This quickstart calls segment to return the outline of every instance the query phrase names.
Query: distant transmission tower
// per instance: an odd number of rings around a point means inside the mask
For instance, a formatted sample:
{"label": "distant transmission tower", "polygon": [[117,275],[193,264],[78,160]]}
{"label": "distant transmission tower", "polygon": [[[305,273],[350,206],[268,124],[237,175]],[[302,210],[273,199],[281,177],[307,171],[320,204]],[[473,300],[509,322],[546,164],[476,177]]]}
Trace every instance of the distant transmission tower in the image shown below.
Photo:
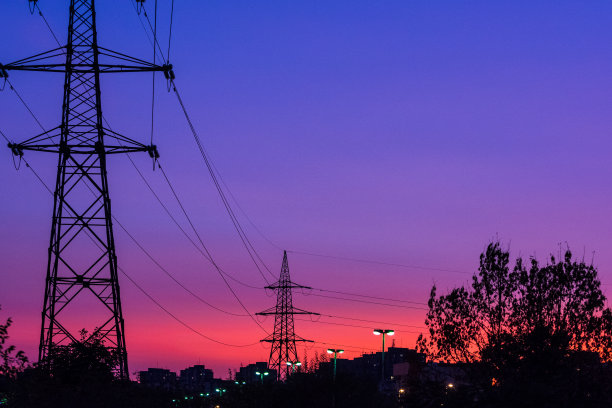
{"label": "distant transmission tower", "polygon": [[277,301],[276,306],[256,314],[259,315],[275,315],[274,333],[260,341],[271,343],[271,348],[268,367],[277,369],[277,380],[286,379],[295,369],[295,365],[300,363],[297,355],[296,342],[312,342],[296,335],[294,329],[294,315],[318,315],[318,313],[309,312],[293,307],[292,296],[292,288],[303,288],[310,289],[309,287],[298,285],[291,281],[286,251],[284,251],[283,261],[279,281],[265,288],[275,290],[277,294]]}
{"label": "distant transmission tower", "polygon": [[154,160],[158,155],[155,145],[147,146],[112,131],[104,126],[101,106],[100,73],[163,71],[167,78],[171,73],[171,65],[159,66],[98,46],[94,0],[70,0],[70,7],[67,45],[8,64],[0,66],[0,76],[8,77],[8,71],[60,72],[65,74],[61,125],[20,143],[8,144],[15,156],[22,156],[26,150],[49,152],[59,154],[43,309],[39,354],[39,360],[43,362],[58,349],[74,342],[82,342],[79,329],[90,327],[87,340],[95,336],[103,340],[107,348],[114,350],[119,355],[119,365],[115,369],[118,377],[129,378],[114,239],[108,186],[106,156],[112,154],[147,151]]}

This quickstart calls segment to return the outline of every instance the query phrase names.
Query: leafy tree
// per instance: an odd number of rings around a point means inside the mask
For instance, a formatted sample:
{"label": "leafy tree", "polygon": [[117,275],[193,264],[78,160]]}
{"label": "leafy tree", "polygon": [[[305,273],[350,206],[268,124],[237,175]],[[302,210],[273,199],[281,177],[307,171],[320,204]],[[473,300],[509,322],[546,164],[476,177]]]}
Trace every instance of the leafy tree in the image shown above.
{"label": "leafy tree", "polygon": [[114,379],[114,368],[118,366],[119,362],[119,357],[116,350],[105,347],[101,333],[95,333],[90,336],[84,328],[80,333],[80,342],[73,342],[66,346],[62,346],[54,347],[48,357],[43,361],[39,363],[39,369],[46,373],[47,370],[52,370],[53,376],[55,380],[64,384],[71,384],[73,385],[93,381],[101,383],[111,383]]}
{"label": "leafy tree", "polygon": [[24,370],[28,365],[28,359],[23,351],[16,351],[16,347],[12,345],[7,345],[6,343],[9,338],[8,331],[9,328],[12,324],[12,319],[8,318],[4,324],[0,324],[0,377],[4,377],[8,379],[14,379],[18,373]]}
{"label": "leafy tree", "polygon": [[[450,363],[464,363],[471,385],[485,391],[482,398],[489,398],[498,406],[509,404],[520,394],[523,399],[527,394],[537,406],[542,406],[542,401],[558,401],[581,400],[583,406],[588,406],[589,398],[605,394],[610,377],[609,369],[600,363],[612,360],[612,313],[607,306],[595,266],[573,259],[569,249],[559,261],[553,255],[547,264],[542,266],[533,258],[526,264],[520,257],[510,269],[510,254],[495,241],[481,254],[478,273],[472,277],[471,287],[456,288],[445,295],[438,296],[436,286],[432,288],[428,304],[429,309],[425,323],[429,329],[429,337],[419,336],[417,346],[434,360]],[[522,399],[514,402],[525,407],[526,401]]]}
{"label": "leafy tree", "polygon": [[9,399],[9,407],[30,407],[43,408],[68,407],[113,408],[128,407],[132,408],[141,407],[168,407],[172,395],[159,390],[151,390],[132,382],[118,379],[115,375],[115,369],[118,365],[118,354],[111,348],[107,348],[100,334],[89,335],[82,329],[80,341],[64,346],[54,348],[53,352],[44,360],[25,372],[14,382]]}

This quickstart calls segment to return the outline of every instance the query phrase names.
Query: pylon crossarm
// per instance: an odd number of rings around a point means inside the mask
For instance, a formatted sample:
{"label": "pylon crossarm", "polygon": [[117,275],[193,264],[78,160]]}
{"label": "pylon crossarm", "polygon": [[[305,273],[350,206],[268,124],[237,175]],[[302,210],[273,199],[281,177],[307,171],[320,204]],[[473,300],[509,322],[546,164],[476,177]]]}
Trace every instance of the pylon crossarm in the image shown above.
{"label": "pylon crossarm", "polygon": [[172,64],[159,65],[155,64],[111,50],[102,47],[98,47],[98,55],[109,61],[100,61],[96,64],[92,61],[85,59],[78,63],[68,64],[60,59],[66,54],[66,47],[60,47],[55,49],[48,51],[7,64],[0,64],[0,72],[13,71],[22,71],[87,73],[148,72],[157,71],[167,73],[172,72]]}
{"label": "pylon crossarm", "polygon": [[280,284],[276,283],[276,284],[265,286],[266,289],[291,289],[298,288],[307,289],[312,289],[311,287],[300,285],[294,283],[284,284]]}
{"label": "pylon crossarm", "polygon": [[[321,315],[318,313],[316,313],[304,311],[298,309],[296,310],[289,310],[282,313],[284,313],[290,315]],[[254,314],[257,315],[265,316],[278,314],[279,313],[275,311],[272,311],[268,312],[259,312]]]}
{"label": "pylon crossarm", "polygon": [[107,154],[136,152],[143,151],[148,152],[154,158],[158,158],[159,156],[155,145],[145,145],[130,138],[113,131],[107,128],[103,128],[105,139],[115,139],[119,144],[119,146],[113,146],[106,144],[105,146]]}
{"label": "pylon crossarm", "polygon": [[[141,152],[148,152],[152,158],[158,158],[159,154],[155,145],[146,145],[129,138],[106,128],[103,129],[105,139],[110,140],[114,140],[118,144],[105,144],[102,150],[99,144],[88,139],[83,140],[81,143],[57,143],[54,139],[61,137],[61,133],[60,126],[40,134],[20,143],[9,143],[8,146],[12,151],[15,156],[23,156],[23,152],[27,150],[31,151],[52,152],[50,153],[68,152],[72,154],[91,154],[103,152],[105,154],[111,154]],[[74,141],[79,141],[75,137]]]}
{"label": "pylon crossarm", "polygon": [[[95,146],[76,144],[47,144],[33,145],[8,143],[8,146],[12,151],[15,156],[23,156],[23,151],[34,151],[56,153],[62,152],[67,150],[72,154],[85,154],[83,155],[99,153],[99,149]],[[133,146],[115,145],[104,145],[104,154],[134,153],[137,152],[148,152],[151,156],[155,158],[159,157],[156,146],[152,145]]]}
{"label": "pylon crossarm", "polygon": [[59,73],[64,73],[68,71],[74,73],[94,73],[98,72],[102,73],[115,73],[138,72],[154,72],[152,71],[164,72],[171,71],[171,68],[157,65],[149,66],[105,64],[101,63],[96,66],[100,68],[97,72],[94,64],[74,64],[70,66],[70,69],[66,69],[66,64],[49,64],[13,65],[3,65],[0,69],[16,71],[54,72]]}
{"label": "pylon crossarm", "polygon": [[320,313],[312,312],[307,311],[302,309],[296,308],[294,306],[293,310],[293,314],[302,314],[315,315],[320,316]]}
{"label": "pylon crossarm", "polygon": [[49,60],[56,58],[58,59],[57,64],[52,65],[66,65],[58,58],[65,55],[67,51],[65,46],[63,46],[47,51],[25,58],[12,62],[8,64],[0,64],[0,70],[16,70],[23,66],[34,65],[38,62]]}

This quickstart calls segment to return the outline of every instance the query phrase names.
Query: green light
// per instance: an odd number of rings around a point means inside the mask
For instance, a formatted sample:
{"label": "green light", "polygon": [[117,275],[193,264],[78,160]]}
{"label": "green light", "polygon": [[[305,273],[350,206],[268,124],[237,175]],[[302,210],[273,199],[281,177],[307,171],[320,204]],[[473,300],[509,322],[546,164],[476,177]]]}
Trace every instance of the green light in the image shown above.
{"label": "green light", "polygon": [[202,393],[199,394],[201,398],[202,397],[205,395]]}

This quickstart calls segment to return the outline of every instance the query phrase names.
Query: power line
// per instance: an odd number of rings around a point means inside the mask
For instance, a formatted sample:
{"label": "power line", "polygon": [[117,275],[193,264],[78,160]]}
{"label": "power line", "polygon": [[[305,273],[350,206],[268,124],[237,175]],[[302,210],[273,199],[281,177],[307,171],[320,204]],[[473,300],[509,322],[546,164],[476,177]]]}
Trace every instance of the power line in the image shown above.
{"label": "power line", "polygon": [[[195,227],[191,221],[175,190],[171,187],[172,192],[188,220],[195,234],[203,248],[206,252],[212,263],[215,269],[224,282],[226,286],[243,309],[256,324],[267,334],[269,333],[261,325],[253,316],[248,310],[234,290],[229,283],[217,265],[212,256],[204,244],[202,239],[200,235]],[[171,186],[168,179],[166,174],[162,167],[160,167],[161,172],[168,183]]]}
{"label": "power line", "polygon": [[42,18],[50,32],[58,46],[61,48],[62,46],[60,42],[49,24],[47,20],[43,14],[38,4],[38,2],[35,2],[35,6],[37,10],[38,8],[39,14],[39,16],[42,17]]}
{"label": "power line", "polygon": [[[134,0],[131,0],[132,5],[133,5],[139,19],[143,28],[147,34],[149,40],[155,49],[159,52],[161,61],[167,62],[164,57],[161,47],[155,36],[154,41],[151,41],[149,34],[146,28],[142,22],[141,15],[138,10],[138,6],[134,2]],[[144,4],[142,4],[142,10],[148,24],[149,28],[151,32],[156,32],[151,22],[147,13],[146,8]]]}
{"label": "power line", "polygon": [[20,94],[13,85],[11,81],[7,78],[5,78],[5,79],[9,85],[10,88],[15,94],[34,119],[40,128],[45,132],[46,130],[33,112],[29,106],[25,101]]}
{"label": "power line", "polygon": [[[236,230],[251,259],[262,276],[263,274],[255,258],[257,258],[272,277],[276,280],[276,276],[272,272],[251,243],[234,213],[223,191],[216,178],[214,165],[206,153],[201,143],[197,134],[174,82],[173,80],[171,84],[197,143],[201,153],[205,161],[214,183]],[[155,27],[152,26],[144,5],[142,5],[143,14],[147,20],[150,29],[154,34],[153,46],[158,48],[164,62],[169,62],[163,58],[163,55],[155,34]],[[131,0],[136,12],[140,20],[140,14],[137,7]],[[169,59],[170,44],[171,38],[171,30],[169,40],[168,59]],[[171,26],[174,7],[172,3],[171,18]],[[143,25],[143,26],[150,41],[149,33]],[[264,276],[264,280],[269,284],[269,282]]]}
{"label": "power line", "polygon": [[153,41],[152,41],[149,33],[145,26],[143,21],[138,10],[138,5],[133,1],[135,0],[131,0],[131,4],[132,4],[139,20],[141,26],[145,32],[145,33],[150,44],[153,48],[155,51],[155,46]]}
{"label": "power line", "polygon": [[121,267],[119,269],[127,279],[143,293],[146,297],[167,314],[176,321],[194,333],[212,342],[226,346],[238,348],[249,347],[260,343],[259,341],[252,343],[242,345],[232,344],[217,340],[206,335],[189,325],[180,319],[162,305],[154,298],[149,294],[128,275],[125,272]]}
{"label": "power line", "polygon": [[316,296],[318,297],[334,299],[359,303],[372,304],[384,306],[400,308],[420,310],[430,310],[427,308],[419,307],[415,306],[403,305],[398,305],[386,303],[356,299],[352,299],[340,297],[317,294],[312,293],[310,294],[303,293],[303,295],[308,296]]}
{"label": "power line", "polygon": [[[168,215],[181,231],[203,256],[210,262],[212,261],[195,243],[184,230],[172,215],[160,198],[152,188],[129,154],[128,153],[128,158],[139,175],[148,188]],[[239,280],[233,276],[219,268],[219,269],[225,276],[246,287],[257,289],[263,289],[260,287],[250,285]],[[36,4],[40,15],[44,20],[47,27],[59,46],[61,46],[53,30],[46,19],[37,3]],[[136,4],[132,1],[142,26],[148,37],[148,32],[142,22]],[[44,129],[36,117],[24,101],[20,96],[20,99],[24,105],[43,129]],[[110,129],[111,127],[107,119],[103,115],[103,120]],[[172,2],[171,25],[172,27],[172,19],[174,8],[174,0]],[[151,131],[153,134],[153,113],[152,116],[152,127]],[[157,38],[155,35],[155,42],[158,43]],[[157,0],[156,1],[156,13],[157,11]],[[157,49],[153,46],[154,52]],[[169,48],[170,46],[170,37],[169,39]],[[153,44],[149,37],[149,41]],[[161,58],[163,61],[163,54]],[[169,180],[166,181],[170,184]]]}
{"label": "power line", "polygon": [[[148,293],[136,282],[120,267],[118,268],[124,275],[124,276],[158,307],[172,318],[185,327],[196,334],[210,341],[223,345],[231,347],[249,347],[261,343],[258,341],[254,343],[242,345],[231,344],[217,340],[206,335],[189,325],[172,313],[153,297]],[[24,159],[23,159],[27,166],[47,191],[51,194],[53,194],[52,190],[49,187],[30,164]],[[115,218],[114,219],[131,238],[131,236],[122,224]],[[0,135],[8,142],[10,142],[7,136],[0,130]],[[88,236],[99,249],[99,244],[88,234]],[[180,283],[172,277],[175,282]],[[211,305],[210,305],[212,308],[217,308]]]}
{"label": "power line", "polygon": [[[152,73],[152,92],[151,115],[151,127],[150,144],[153,145],[154,131],[154,125],[155,103],[155,76],[156,72],[154,70]],[[155,7],[154,18],[154,41],[157,42],[157,10],[158,2],[159,1],[155,0],[154,5],[155,3],[154,9]],[[156,50],[154,45],[153,48],[153,64],[156,65]]]}
{"label": "power line", "polygon": [[[184,234],[209,261],[211,260],[206,256],[200,249],[186,233],[174,218],[167,208],[152,189],[146,180],[133,161],[130,156],[130,160],[147,186],[152,192],[160,203],[166,212]],[[314,290],[325,291],[331,293],[335,293],[346,294],[352,296],[357,296],[377,299],[395,301],[408,303],[421,304],[425,304],[423,303],[378,297],[367,295],[363,295],[347,292],[336,291],[321,289],[318,288]],[[261,235],[265,237],[265,236],[256,226],[240,206],[238,202],[227,185],[222,178],[220,173],[214,165],[211,159],[211,163],[224,186],[230,194],[234,201],[242,212],[247,218],[250,223],[256,228]],[[157,35],[156,31],[157,27],[157,0],[156,0],[155,9],[155,22],[152,28],[154,36],[154,43],[159,46],[157,39]],[[232,279],[248,287],[254,288],[261,289],[261,288],[246,284],[240,281],[223,271],[220,271]],[[53,31],[39,9],[39,13],[44,20],[52,35],[57,39]],[[332,298],[340,300],[353,301],[357,301],[357,300],[331,296],[327,296],[319,295],[325,297]],[[262,264],[267,267],[263,261],[258,255],[251,243],[249,242],[250,246],[258,257]],[[136,241],[135,241],[144,253],[151,258],[151,255]],[[208,305],[225,313],[242,316],[245,315],[236,314],[229,312],[224,311],[209,304]],[[179,200],[179,204],[180,204],[192,227],[195,228],[192,223]],[[176,193],[172,186],[164,173],[165,178],[176,197]],[[153,121],[153,108],[152,110],[152,127],[151,131],[153,135],[154,126]],[[182,285],[173,276],[169,275],[172,279],[176,281],[181,287]],[[377,302],[363,302],[366,303],[371,303],[383,305],[386,305],[381,303]],[[154,61],[156,57],[156,48],[154,45]],[[175,89],[176,93],[180,101],[180,95],[178,95],[178,91]],[[134,237],[126,231],[130,237],[134,240]],[[152,260],[159,266],[162,266],[153,259]],[[145,15],[148,19],[148,16],[145,9]],[[266,237],[269,243],[274,244]],[[170,48],[170,38],[169,36],[169,50]],[[167,274],[169,273],[166,270],[163,271]],[[190,294],[197,297],[197,295],[190,293]],[[150,19],[149,21],[149,25],[151,29]],[[154,82],[153,84],[153,93],[154,91]],[[172,23],[172,15],[171,16],[171,25]],[[172,6],[172,12],[173,14],[173,5]],[[183,288],[185,289],[190,292],[187,288]],[[387,305],[388,306],[396,306],[394,305]],[[154,96],[153,98],[153,104],[154,102]]]}
{"label": "power line", "polygon": [[[190,129],[200,153],[224,206],[232,222],[232,223],[251,259],[266,282],[269,284],[257,262],[253,254],[263,262],[242,228],[225,195],[206,152],[202,144],[199,136],[195,128],[178,90],[174,81],[172,81],[171,84],[181,108],[188,123]],[[275,278],[274,274],[264,265],[269,273]]]}
{"label": "power line", "polygon": [[[175,189],[169,178],[160,163],[158,166],[161,171],[164,178],[174,197],[188,222],[195,234],[199,237],[197,230],[191,218],[186,210]],[[209,252],[207,248],[201,240],[199,240],[206,254],[202,253],[208,261],[209,260],[215,267],[215,264],[211,257]],[[256,287],[245,283],[240,281],[236,278],[223,271],[219,268],[221,272],[225,275],[238,282],[245,286],[253,288],[264,289],[260,287]],[[270,284],[268,281],[260,270],[260,273],[266,284]],[[191,242],[195,245],[188,235],[186,235]],[[199,246],[195,246],[199,249]]]}
{"label": "power line", "polygon": [[[203,243],[202,239],[189,218],[163,170],[160,168],[171,188],[173,193],[179,204],[185,213],[195,233],[207,254],[208,258],[219,273],[222,279],[230,291],[247,314],[266,334],[268,333],[251,314],[224,277],[223,273],[213,260],[211,254]],[[227,314],[238,316],[243,316],[243,315],[232,313],[219,308],[209,303],[189,290],[177,280],[154,259],[149,252],[145,250],[143,246],[138,243],[135,239],[115,217],[113,217],[115,220],[145,254],[163,271],[180,286],[197,299],[203,303],[215,309]],[[157,45],[161,54],[161,49],[157,41],[156,30],[156,25],[157,21],[155,20],[154,37],[154,41]],[[154,111],[152,107],[152,113],[151,134],[153,135],[154,128],[153,113]],[[150,27],[152,27],[145,8],[144,13]],[[155,19],[157,18],[157,0],[155,2]],[[56,38],[51,28],[47,23],[48,27],[54,38]],[[144,179],[140,171],[138,171],[142,178]],[[104,118],[104,119],[108,126],[108,121]],[[154,51],[154,60],[156,55]],[[154,101],[154,92],[153,94],[153,103]],[[161,58],[163,61],[163,53]],[[131,159],[129,160],[135,165]],[[32,112],[33,117],[35,117]]]}
{"label": "power line", "polygon": [[196,294],[188,288],[178,280],[151,255],[125,227],[119,220],[113,216],[113,219],[128,236],[137,246],[140,250],[144,252],[147,257],[161,270],[180,287],[200,302],[218,311],[229,315],[236,316],[245,317],[250,315],[245,314],[241,314],[230,312],[215,306],[202,298]]}
{"label": "power line", "polygon": [[[324,324],[338,326],[349,327],[372,330],[373,329],[369,326],[364,326],[345,323],[339,323],[308,319],[300,318],[296,317],[295,320],[298,320],[313,323],[320,324]],[[394,329],[395,332],[404,333],[419,334],[422,332],[416,331],[401,330]]]}
{"label": "power line", "polygon": [[425,302],[420,302],[405,300],[374,296],[370,295],[359,294],[351,292],[333,290],[311,287],[312,290],[322,291],[323,292],[334,293],[352,296],[368,298],[373,299],[383,300],[396,302],[413,304],[424,305],[428,304]]}
{"label": "power line", "polygon": [[[234,295],[239,303],[247,314],[246,315],[238,314],[224,310],[213,305],[206,301],[196,294],[188,289],[171,274],[156,260],[152,256],[119,221],[114,215],[113,218],[141,250],[168,276],[176,283],[199,301],[214,309],[226,314],[237,316],[249,316],[266,334],[267,332],[252,315],[248,311],[242,302],[237,296],[233,290],[223,278],[230,290]],[[11,89],[15,92],[19,99],[26,108],[44,132],[46,130],[21,96],[14,87],[10,81],[9,82]],[[42,180],[25,159],[22,158],[26,164],[26,166],[32,170],[37,178],[42,182]],[[55,37],[52,28],[47,24],[52,35]],[[216,268],[216,265],[209,254],[210,260]],[[10,143],[10,142],[3,132],[2,136]],[[43,183],[49,192],[51,191],[43,181]],[[109,127],[110,127],[106,118],[103,118]],[[140,175],[144,178],[141,172],[136,168]],[[130,159],[130,160],[134,166],[135,164],[131,158]],[[200,243],[204,244],[200,239]],[[152,188],[147,184],[149,188]]]}
{"label": "power line", "polygon": [[413,269],[429,270],[434,271],[454,273],[463,274],[470,274],[470,272],[457,270],[417,265],[404,264],[373,260],[346,257],[331,255],[300,251],[292,250],[287,251],[291,253],[315,257],[329,258],[354,262],[373,264],[396,267],[400,268]]}
{"label": "power line", "polygon": [[358,352],[365,350],[372,351],[380,351],[377,349],[368,347],[364,347],[348,345],[335,343],[331,343],[319,341],[314,341],[315,344],[319,344],[327,346],[339,346],[344,348],[347,349],[359,350]]}
{"label": "power line", "polygon": [[[127,157],[145,185],[153,195],[168,216],[186,238],[205,259],[212,264],[212,260],[208,256],[184,229],[172,214],[168,208],[161,199],[150,184],[144,175],[128,153]],[[246,287],[254,289],[264,289],[261,287],[248,284],[236,278],[219,267],[219,269],[225,276],[238,283]],[[110,127],[106,118],[104,118],[106,124]],[[158,160],[158,165],[160,166]]]}
{"label": "power line", "polygon": [[387,325],[396,326],[416,328],[426,328],[425,326],[421,326],[402,324],[398,323],[388,322],[358,318],[347,317],[343,316],[324,314],[319,314],[323,317],[335,318],[337,319],[357,321],[372,323],[377,324],[383,324]]}
{"label": "power line", "polygon": [[216,167],[212,158],[209,158],[211,162],[213,168],[220,180],[223,185],[236,205],[240,211],[251,225],[259,234],[265,240],[273,247],[280,251],[285,251],[281,247],[277,245],[272,241],[261,231],[244,210],[224,180],[222,176],[217,167]]}
{"label": "power line", "polygon": [[[250,288],[259,289],[263,288],[247,284],[229,274],[216,265],[209,255],[206,255],[184,230],[173,216],[133,161],[133,160],[128,154],[128,158],[145,184],[152,193],[168,215],[181,231],[203,256],[217,268],[223,274],[229,278],[242,285]],[[203,303],[214,309],[227,314],[237,316],[248,316],[243,314],[238,314],[226,311],[207,302],[197,295],[192,292],[177,280],[151,255],[119,221],[115,218],[117,222],[126,233],[143,252],[148,257],[167,275],[190,294]],[[329,290],[318,288],[312,288],[315,290],[377,299],[394,301],[417,304],[426,304],[424,303],[364,295],[347,292]],[[196,231],[195,227],[190,218],[165,172],[160,164],[159,167],[184,214],[193,230]],[[354,302],[360,302],[359,300],[343,298],[342,297],[311,294],[310,295]],[[363,303],[369,303],[383,306],[402,307],[398,305],[391,305],[378,302],[374,302],[360,301]],[[200,241],[207,253],[208,251],[205,245]],[[110,127],[105,117],[106,124]],[[30,111],[35,119],[34,113]]]}
{"label": "power line", "polygon": [[172,36],[173,19],[174,11],[174,0],[172,0],[171,5],[170,21],[169,30],[168,45],[167,60],[169,63],[170,59],[171,40]]}

